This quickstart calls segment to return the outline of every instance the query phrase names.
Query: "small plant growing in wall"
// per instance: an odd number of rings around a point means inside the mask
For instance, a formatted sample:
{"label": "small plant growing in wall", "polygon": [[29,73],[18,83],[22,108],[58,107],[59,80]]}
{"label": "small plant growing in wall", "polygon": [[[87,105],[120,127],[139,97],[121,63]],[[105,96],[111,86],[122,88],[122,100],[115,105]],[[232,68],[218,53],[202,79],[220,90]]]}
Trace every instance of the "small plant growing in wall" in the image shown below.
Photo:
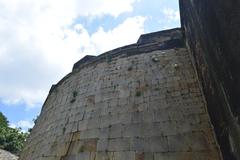
{"label": "small plant growing in wall", "polygon": [[70,103],[74,103],[76,100],[76,96],[77,98],[78,92],[77,91],[73,91],[72,95],[72,99],[71,99]]}
{"label": "small plant growing in wall", "polygon": [[73,96],[75,99],[78,94],[78,92],[77,91],[73,91]]}
{"label": "small plant growing in wall", "polygon": [[84,152],[84,146],[81,146],[79,149],[78,153]]}
{"label": "small plant growing in wall", "polygon": [[63,133],[64,134],[66,130],[65,126],[62,131]]}
{"label": "small plant growing in wall", "polygon": [[110,56],[106,55],[105,58],[106,58],[106,62],[109,64],[110,64],[112,60]]}
{"label": "small plant growing in wall", "polygon": [[133,67],[131,65],[128,69],[128,71],[132,71],[133,69]]}
{"label": "small plant growing in wall", "polygon": [[141,91],[137,91],[136,93],[136,97],[140,97],[142,95]]}

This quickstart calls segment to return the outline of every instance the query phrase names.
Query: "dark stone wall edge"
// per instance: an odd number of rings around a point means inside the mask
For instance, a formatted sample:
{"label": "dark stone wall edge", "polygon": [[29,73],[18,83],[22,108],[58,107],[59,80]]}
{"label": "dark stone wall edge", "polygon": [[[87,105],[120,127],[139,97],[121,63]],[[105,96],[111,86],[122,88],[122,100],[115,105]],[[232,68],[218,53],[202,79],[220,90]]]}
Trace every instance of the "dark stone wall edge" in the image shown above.
{"label": "dark stone wall edge", "polygon": [[181,22],[185,35],[187,45],[192,54],[196,69],[207,101],[208,109],[224,159],[229,160],[240,160],[240,97],[239,99],[240,91],[240,18],[240,0],[190,0],[180,0]]}

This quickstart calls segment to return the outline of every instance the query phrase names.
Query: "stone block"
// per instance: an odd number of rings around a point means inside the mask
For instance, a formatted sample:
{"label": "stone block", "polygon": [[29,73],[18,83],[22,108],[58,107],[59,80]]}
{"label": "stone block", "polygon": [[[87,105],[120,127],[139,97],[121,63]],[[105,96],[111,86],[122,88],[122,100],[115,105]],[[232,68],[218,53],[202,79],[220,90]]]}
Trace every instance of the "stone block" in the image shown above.
{"label": "stone block", "polygon": [[166,153],[155,153],[154,156],[154,160],[219,160],[221,159],[219,155],[217,153],[211,152],[168,152]]}
{"label": "stone block", "polygon": [[102,138],[105,139],[103,138],[108,138],[110,133],[110,127],[105,127],[107,128],[100,128],[99,131],[99,138],[102,139]]}
{"label": "stone block", "polygon": [[91,139],[87,139],[83,141],[83,145],[81,149],[80,147],[80,151],[85,152],[96,152],[97,150],[97,141],[99,141],[95,138]]}
{"label": "stone block", "polygon": [[100,129],[93,129],[89,130],[81,131],[81,139],[89,139],[98,138],[99,137]]}
{"label": "stone block", "polygon": [[108,139],[99,139],[97,142],[97,151],[100,152],[106,152],[108,148]]}
{"label": "stone block", "polygon": [[109,127],[109,134],[108,138],[118,138],[122,137],[123,125],[121,124],[114,124],[116,125],[111,125],[111,127]]}
{"label": "stone block", "polygon": [[108,146],[107,151],[111,151],[115,152],[120,151],[129,151],[130,149],[130,139],[126,138],[118,138],[114,139],[109,139],[109,143]]}
{"label": "stone block", "polygon": [[100,152],[100,151],[96,153],[96,159],[94,160],[111,160],[112,154],[113,153],[102,151],[104,152]]}
{"label": "stone block", "polygon": [[127,124],[131,123],[131,114],[127,113],[121,113],[123,114],[119,114],[119,122],[122,124]]}
{"label": "stone block", "polygon": [[78,153],[76,156],[76,159],[74,160],[89,160],[90,154],[90,152],[80,152],[82,153]]}
{"label": "stone block", "polygon": [[106,116],[101,116],[100,119],[100,128],[104,128],[109,127],[109,126],[111,122],[110,119],[111,121],[111,117],[108,115],[104,115]]}
{"label": "stone block", "polygon": [[158,136],[160,137],[154,137],[144,138],[144,151],[147,152],[168,152],[169,148],[168,150],[168,142],[167,137],[162,137]]}
{"label": "stone block", "polygon": [[131,123],[142,123],[143,121],[143,112],[135,112],[131,113]]}
{"label": "stone block", "polygon": [[143,118],[144,122],[154,122],[154,112],[155,111],[149,110],[145,112],[143,112]]}
{"label": "stone block", "polygon": [[167,109],[156,109],[158,110],[154,110],[154,115],[153,113],[154,119],[153,121],[156,122],[161,122],[168,121],[170,118],[167,112]]}
{"label": "stone block", "polygon": [[89,120],[81,120],[83,121],[79,121],[78,124],[78,131],[83,131],[87,129],[88,121]]}
{"label": "stone block", "polygon": [[88,122],[87,129],[93,129],[100,128],[100,122],[101,124],[100,119],[101,118],[96,117],[96,118],[89,119]]}
{"label": "stone block", "polygon": [[114,158],[112,159],[117,160],[135,160],[135,152],[127,151],[123,152],[114,152]]}
{"label": "stone block", "polygon": [[174,121],[170,120],[168,121],[163,122],[160,124],[161,126],[162,133],[164,136],[175,135],[179,133],[179,128],[183,127],[182,126],[178,126],[177,121]]}
{"label": "stone block", "polygon": [[145,142],[144,144],[144,138],[134,137],[136,138],[131,138],[130,141],[131,139],[130,147],[130,151],[143,152],[144,150],[144,146]]}
{"label": "stone block", "polygon": [[78,131],[78,122],[73,122],[72,125],[72,131],[70,132],[74,132]]}
{"label": "stone block", "polygon": [[141,137],[143,136],[143,132],[142,127],[140,123],[135,123],[137,124],[127,124],[123,126],[122,136],[125,137]]}
{"label": "stone block", "polygon": [[207,139],[207,135],[205,135],[201,132],[193,133],[195,132],[188,132],[190,133],[181,134],[170,136],[168,136],[168,140],[169,148],[170,151],[182,152],[195,151],[203,151],[208,150],[211,148],[211,144],[208,143]]}

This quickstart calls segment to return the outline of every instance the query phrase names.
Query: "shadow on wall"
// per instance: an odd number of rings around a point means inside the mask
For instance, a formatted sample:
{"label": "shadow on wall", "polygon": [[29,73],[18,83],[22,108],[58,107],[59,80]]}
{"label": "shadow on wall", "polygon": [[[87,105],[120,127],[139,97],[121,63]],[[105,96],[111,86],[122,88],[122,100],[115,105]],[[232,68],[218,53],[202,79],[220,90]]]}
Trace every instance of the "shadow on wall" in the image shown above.
{"label": "shadow on wall", "polygon": [[200,81],[201,81],[208,105],[208,109],[223,155],[224,159],[229,160],[240,160],[240,97],[239,99],[240,91],[240,45],[240,0],[193,0],[190,1],[180,0],[181,21],[183,29],[185,30],[186,42],[192,53]]}

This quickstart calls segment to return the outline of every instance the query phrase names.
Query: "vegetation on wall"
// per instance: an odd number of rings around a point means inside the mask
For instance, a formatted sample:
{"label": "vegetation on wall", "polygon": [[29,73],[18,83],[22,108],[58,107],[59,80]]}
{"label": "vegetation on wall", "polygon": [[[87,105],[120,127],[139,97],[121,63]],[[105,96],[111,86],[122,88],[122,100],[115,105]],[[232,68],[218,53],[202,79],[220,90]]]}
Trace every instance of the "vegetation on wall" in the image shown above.
{"label": "vegetation on wall", "polygon": [[11,128],[9,127],[7,118],[0,112],[0,149],[6,150],[15,154],[19,154],[23,148],[24,142],[25,142],[27,137],[28,137],[29,133],[23,133],[21,130],[21,128]]}

